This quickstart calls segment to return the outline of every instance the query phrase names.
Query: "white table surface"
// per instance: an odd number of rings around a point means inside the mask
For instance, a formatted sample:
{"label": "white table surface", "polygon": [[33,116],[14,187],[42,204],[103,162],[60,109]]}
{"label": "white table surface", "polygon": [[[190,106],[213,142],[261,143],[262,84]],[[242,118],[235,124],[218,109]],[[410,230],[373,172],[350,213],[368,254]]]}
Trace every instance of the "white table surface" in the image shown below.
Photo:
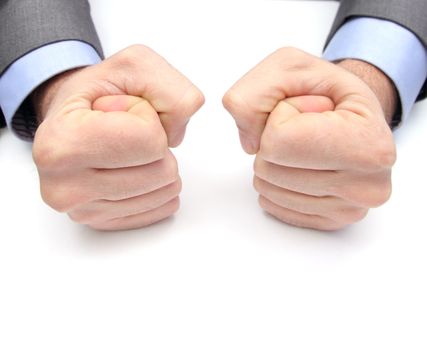
{"label": "white table surface", "polygon": [[184,184],[181,209],[175,217],[148,228],[127,232],[99,233],[78,225],[44,205],[39,196],[37,172],[32,162],[30,146],[17,139],[8,131],[0,131],[1,224],[0,233],[0,349],[73,349],[347,349],[427,349],[427,231],[425,221],[427,214],[427,102],[418,104],[404,126],[395,133],[398,150],[398,161],[394,169],[394,194],[387,204],[371,212],[364,221],[340,232],[324,233],[287,226],[264,214],[257,204],[257,196],[252,187],[252,157],[245,155],[240,148],[234,122],[221,106],[221,96],[233,82],[265,56],[281,46],[294,46],[319,55],[338,6],[335,2],[312,1],[228,2],[181,2],[92,0],[94,19],[107,55],[134,43],[145,43],[163,55],[205,92],[207,103],[190,124],[185,142],[176,151]]}

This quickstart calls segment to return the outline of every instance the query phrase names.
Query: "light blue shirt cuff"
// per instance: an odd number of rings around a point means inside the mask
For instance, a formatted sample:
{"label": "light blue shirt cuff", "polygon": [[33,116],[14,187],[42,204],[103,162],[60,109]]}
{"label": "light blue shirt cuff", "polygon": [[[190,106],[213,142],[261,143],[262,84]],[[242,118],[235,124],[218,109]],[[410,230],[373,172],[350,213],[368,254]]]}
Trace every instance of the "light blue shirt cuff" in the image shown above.
{"label": "light blue shirt cuff", "polygon": [[349,58],[362,60],[375,66],[385,73],[394,83],[400,98],[402,110],[402,119],[407,116],[416,100],[427,77],[427,50],[417,36],[407,29],[393,22],[374,18],[357,17],[346,22],[336,33],[328,45],[324,53],[324,58],[330,61],[335,61]]}
{"label": "light blue shirt cuff", "polygon": [[[0,104],[7,123],[18,136],[27,140],[31,140],[36,128],[35,121],[25,121],[21,115],[15,115],[19,108],[27,97],[41,84],[56,75],[71,69],[95,64],[100,62],[101,58],[92,46],[84,42],[72,40],[53,43],[39,48],[29,53],[15,61],[3,74],[0,78]],[[27,130],[33,128],[35,130]]]}

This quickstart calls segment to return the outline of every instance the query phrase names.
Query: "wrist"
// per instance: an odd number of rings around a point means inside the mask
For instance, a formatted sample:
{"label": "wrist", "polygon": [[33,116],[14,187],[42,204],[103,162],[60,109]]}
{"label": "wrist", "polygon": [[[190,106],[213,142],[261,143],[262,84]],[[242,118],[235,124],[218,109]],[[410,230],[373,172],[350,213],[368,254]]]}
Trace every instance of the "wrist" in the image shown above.
{"label": "wrist", "polygon": [[51,78],[42,84],[33,92],[31,96],[31,100],[33,104],[37,119],[38,123],[42,123],[46,116],[50,106],[57,92],[61,85],[67,81],[72,75],[83,68],[76,68],[59,74]]}
{"label": "wrist", "polygon": [[386,121],[391,127],[393,119],[398,107],[398,94],[396,88],[391,80],[378,68],[364,61],[353,59],[344,59],[336,64],[357,76],[366,83],[375,94],[382,107]]}

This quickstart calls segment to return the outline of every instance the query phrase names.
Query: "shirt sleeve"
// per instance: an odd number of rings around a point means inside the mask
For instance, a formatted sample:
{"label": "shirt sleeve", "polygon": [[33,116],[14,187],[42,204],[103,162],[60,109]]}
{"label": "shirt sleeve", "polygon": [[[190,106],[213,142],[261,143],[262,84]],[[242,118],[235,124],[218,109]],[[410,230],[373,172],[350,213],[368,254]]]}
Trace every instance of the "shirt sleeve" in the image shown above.
{"label": "shirt sleeve", "polygon": [[335,34],[329,43],[324,53],[324,58],[331,61],[335,61],[349,58],[361,60],[374,65],[386,74],[394,84],[399,96],[401,109],[394,119],[395,127],[408,115],[420,92],[427,77],[427,50],[418,37],[409,30],[391,21],[368,17],[357,17],[347,21]]}
{"label": "shirt sleeve", "polygon": [[[4,115],[7,124],[18,137],[28,141],[32,140],[37,128],[37,124],[34,111],[28,111],[28,102],[26,102],[27,97],[39,86],[44,82],[56,75],[71,69],[95,64],[101,61],[100,56],[92,46],[83,42],[74,40],[58,42],[43,46],[25,55],[17,60],[7,68],[0,78],[0,105]],[[22,108],[26,109],[24,114]]]}

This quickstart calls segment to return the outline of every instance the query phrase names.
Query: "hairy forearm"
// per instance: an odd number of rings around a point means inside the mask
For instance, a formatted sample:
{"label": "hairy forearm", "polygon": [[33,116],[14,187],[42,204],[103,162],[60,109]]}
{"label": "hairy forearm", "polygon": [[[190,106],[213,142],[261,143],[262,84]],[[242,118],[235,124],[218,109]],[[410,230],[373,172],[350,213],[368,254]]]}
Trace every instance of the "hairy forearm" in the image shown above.
{"label": "hairy forearm", "polygon": [[37,117],[39,123],[43,122],[53,98],[61,85],[71,77],[75,73],[84,68],[76,68],[59,74],[53,77],[38,87],[33,93],[31,97],[35,110]]}
{"label": "hairy forearm", "polygon": [[338,65],[354,74],[363,80],[371,89],[376,95],[383,109],[386,120],[389,125],[391,125],[393,117],[396,112],[398,101],[398,95],[395,87],[393,83],[381,70],[370,64],[359,60],[348,59],[339,62]]}

